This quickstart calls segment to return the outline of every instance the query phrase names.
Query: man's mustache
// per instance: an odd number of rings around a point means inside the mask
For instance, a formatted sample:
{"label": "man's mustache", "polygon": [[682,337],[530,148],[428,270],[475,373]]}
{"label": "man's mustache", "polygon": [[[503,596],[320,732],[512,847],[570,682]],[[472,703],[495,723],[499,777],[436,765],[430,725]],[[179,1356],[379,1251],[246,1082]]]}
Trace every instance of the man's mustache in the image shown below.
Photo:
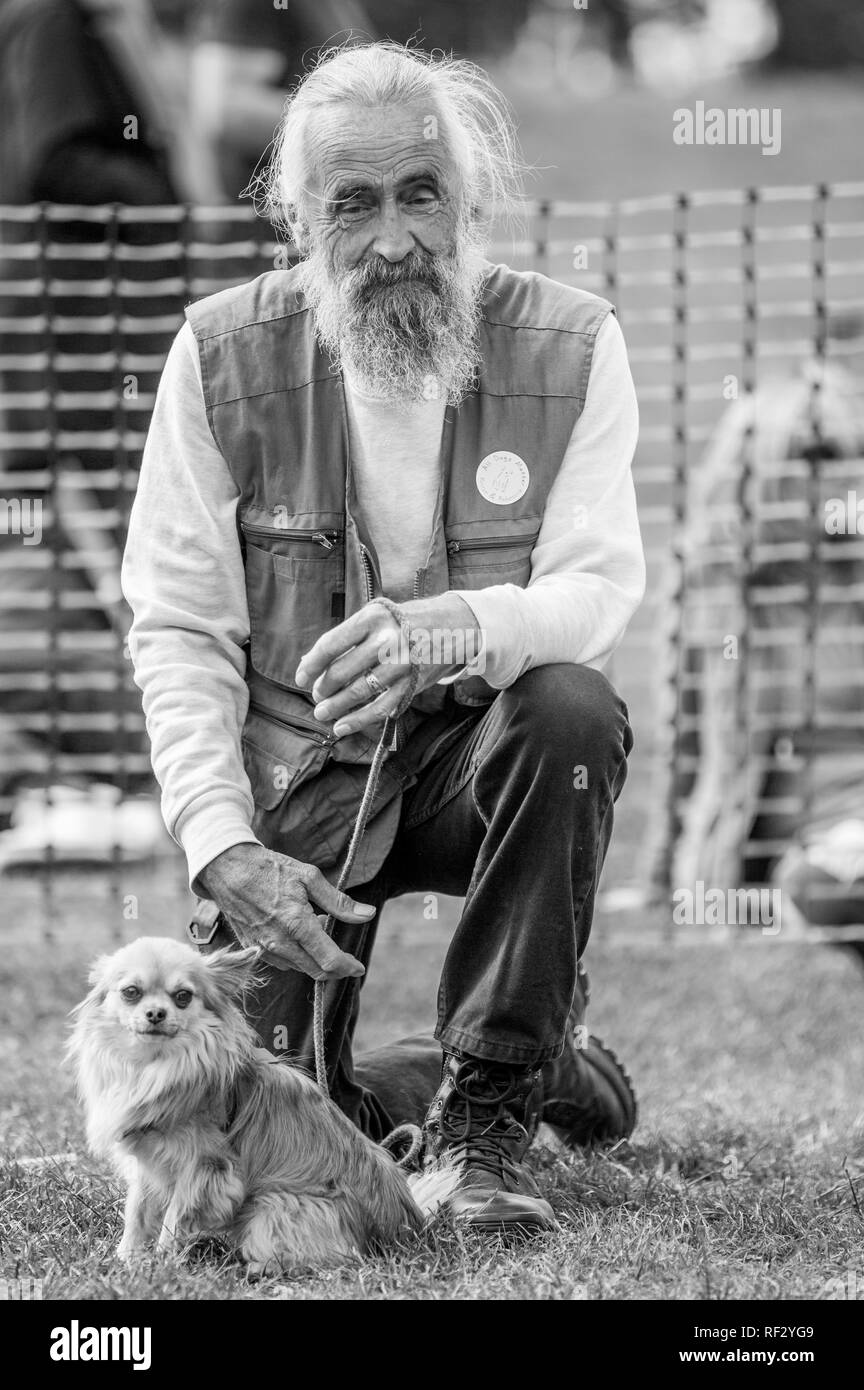
{"label": "man's mustache", "polygon": [[353,268],[345,277],[344,286],[350,294],[362,301],[368,299],[378,291],[407,284],[421,285],[440,294],[444,284],[444,277],[435,257],[412,252],[401,261],[391,262],[379,256],[370,259]]}

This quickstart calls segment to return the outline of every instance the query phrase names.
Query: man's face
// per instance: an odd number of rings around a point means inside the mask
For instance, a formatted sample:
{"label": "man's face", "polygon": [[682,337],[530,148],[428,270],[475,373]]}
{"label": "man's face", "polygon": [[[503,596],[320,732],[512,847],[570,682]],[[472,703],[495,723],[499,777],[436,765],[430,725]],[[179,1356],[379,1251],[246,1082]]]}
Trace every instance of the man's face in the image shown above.
{"label": "man's face", "polygon": [[309,236],[300,280],[313,314],[319,339],[338,363],[349,367],[358,384],[370,394],[405,404],[442,395],[455,402],[469,389],[476,369],[479,291],[483,276],[476,229],[464,216],[460,169],[440,136],[438,119],[424,107],[391,105],[383,108],[339,107],[318,116],[306,135],[307,178],[300,209]]}
{"label": "man's face", "polygon": [[458,169],[438,134],[438,118],[417,106],[379,108],[341,108],[317,119],[309,142],[310,176],[307,186],[306,210],[312,236],[326,247],[335,278],[375,255],[398,264],[415,248],[434,256],[452,253],[456,229],[456,202],[458,195]]}

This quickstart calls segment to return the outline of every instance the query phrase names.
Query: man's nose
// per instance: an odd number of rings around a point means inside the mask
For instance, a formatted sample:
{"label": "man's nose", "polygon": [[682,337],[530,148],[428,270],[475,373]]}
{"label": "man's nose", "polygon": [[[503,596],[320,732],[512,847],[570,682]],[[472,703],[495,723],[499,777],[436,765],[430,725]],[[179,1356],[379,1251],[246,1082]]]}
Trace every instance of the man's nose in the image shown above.
{"label": "man's nose", "polygon": [[147,1008],[146,1015],[148,1022],[153,1023],[159,1023],[164,1020],[166,1013],[166,1009],[161,1006],[152,1005]]}
{"label": "man's nose", "polygon": [[381,211],[372,250],[390,262],[395,263],[405,258],[413,248],[414,241],[403,215],[395,205],[386,205]]}

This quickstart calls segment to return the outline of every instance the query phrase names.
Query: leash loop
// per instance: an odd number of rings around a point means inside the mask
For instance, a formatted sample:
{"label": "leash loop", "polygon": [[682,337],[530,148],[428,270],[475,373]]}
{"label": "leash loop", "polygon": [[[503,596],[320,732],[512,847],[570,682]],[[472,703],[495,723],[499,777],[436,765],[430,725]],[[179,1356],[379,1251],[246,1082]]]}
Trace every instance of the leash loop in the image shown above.
{"label": "leash loop", "polygon": [[423,1147],[423,1134],[419,1126],[409,1123],[405,1123],[394,1128],[385,1138],[380,1141],[380,1147],[390,1151],[405,1144],[405,1150],[398,1158],[393,1154],[396,1165],[401,1168],[409,1168],[417,1165],[417,1161]]}

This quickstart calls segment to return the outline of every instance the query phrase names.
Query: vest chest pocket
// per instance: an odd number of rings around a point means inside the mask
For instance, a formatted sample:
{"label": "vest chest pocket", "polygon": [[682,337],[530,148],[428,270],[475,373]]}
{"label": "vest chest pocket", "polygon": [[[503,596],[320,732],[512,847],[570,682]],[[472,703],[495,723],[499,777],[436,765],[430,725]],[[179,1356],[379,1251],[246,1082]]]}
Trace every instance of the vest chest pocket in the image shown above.
{"label": "vest chest pocket", "polygon": [[293,686],[296,669],[300,659],[323,633],[340,620],[345,583],[343,532],[332,528],[296,528],[268,527],[241,522],[245,543],[245,573],[250,622],[250,656],[252,667],[261,675],[285,686]]}
{"label": "vest chest pocket", "polygon": [[455,535],[448,532],[447,544],[450,585],[452,589],[478,589],[499,584],[510,583],[523,587],[527,587],[531,570],[531,557],[540,529],[540,522],[532,519],[530,532],[522,529],[517,533],[484,535]]}

